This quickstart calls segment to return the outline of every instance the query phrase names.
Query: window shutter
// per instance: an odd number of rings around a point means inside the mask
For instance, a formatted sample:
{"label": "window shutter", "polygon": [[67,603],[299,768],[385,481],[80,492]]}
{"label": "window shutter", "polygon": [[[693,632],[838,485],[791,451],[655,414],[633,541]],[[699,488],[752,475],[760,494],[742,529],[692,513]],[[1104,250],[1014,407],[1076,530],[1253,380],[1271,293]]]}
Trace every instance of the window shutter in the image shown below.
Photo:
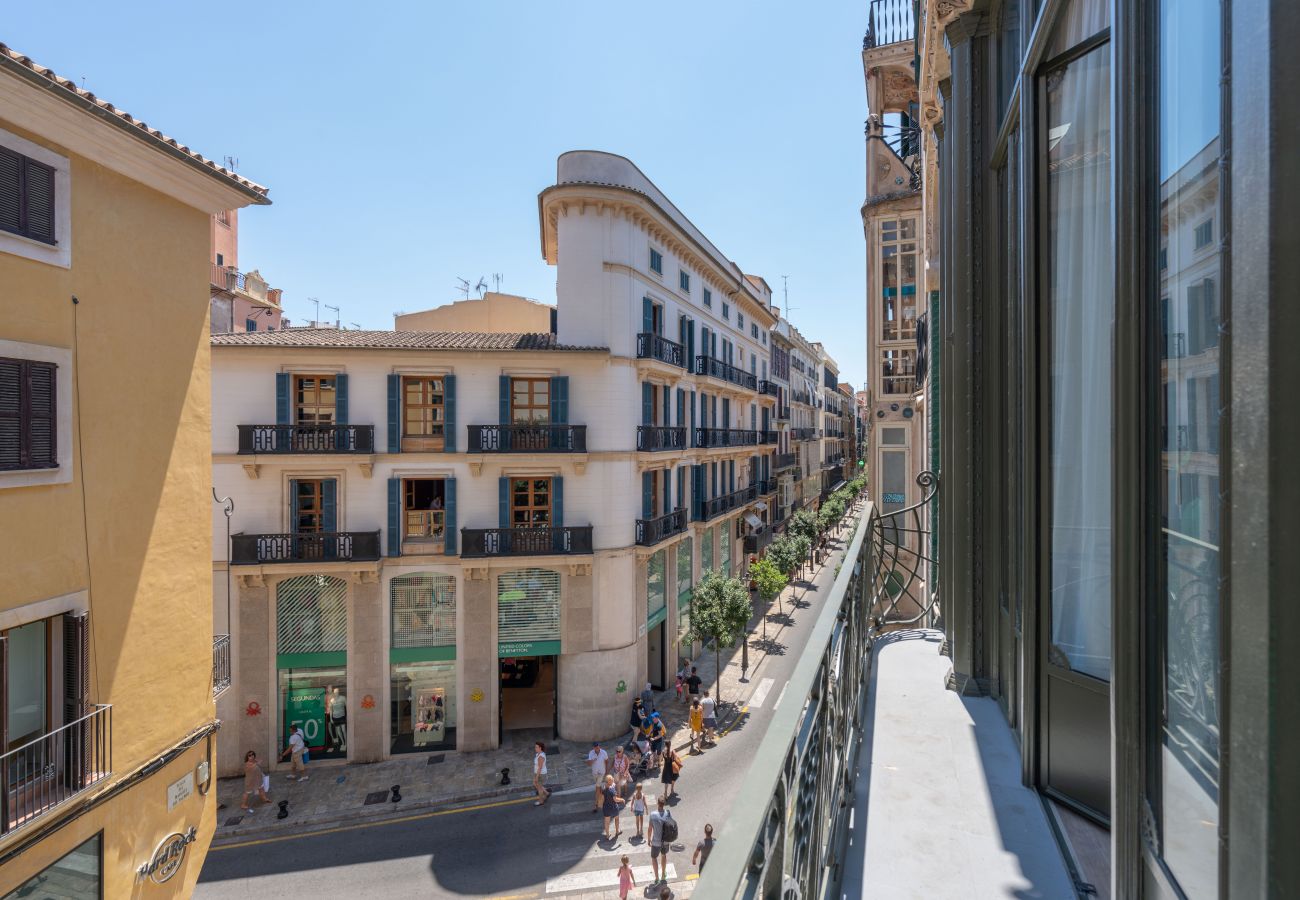
{"label": "window shutter", "polygon": [[449,555],[455,555],[459,552],[457,542],[458,538],[456,515],[457,510],[456,501],[456,478],[445,478],[444,483],[445,511],[445,525],[444,554]]}
{"label": "window shutter", "polygon": [[642,505],[643,507],[642,518],[647,520],[653,518],[653,493],[652,495],[653,476],[651,472],[647,471],[642,473]]}
{"label": "window shutter", "polygon": [[704,480],[702,465],[696,464],[691,467],[692,477],[692,518],[696,520],[702,519],[703,485]]}
{"label": "window shutter", "polygon": [[643,333],[653,333],[653,302],[647,297],[643,297]]}
{"label": "window shutter", "polygon": [[689,371],[694,371],[695,365],[695,329],[693,320],[688,318],[687,321],[685,346],[687,354],[686,367]]}
{"label": "window shutter", "polygon": [[690,429],[687,436],[687,447],[696,447],[696,438],[695,434],[696,424],[696,391],[690,391],[689,424]]}
{"label": "window shutter", "polygon": [[676,420],[675,424],[680,427],[686,424],[685,401],[685,391],[681,388],[677,388]]}
{"label": "window shutter", "polygon": [[653,385],[648,382],[642,382],[642,425],[653,425]]}
{"label": "window shutter", "polygon": [[34,467],[53,467],[57,465],[55,404],[56,392],[56,368],[50,364],[33,362],[28,364],[28,398],[29,406],[28,439],[28,465]]}
{"label": "window shutter", "polygon": [[402,486],[400,478],[388,478],[388,511],[387,522],[388,556],[397,557],[401,555],[402,533]]}
{"label": "window shutter", "polygon": [[[86,715],[89,696],[89,646],[88,613],[64,613],[63,617],[64,721],[70,723]],[[93,762],[88,741],[89,729],[78,729],[69,734],[67,750],[68,776],[75,790],[84,787]]]}
{"label": "window shutter", "polygon": [[401,445],[400,439],[402,431],[401,417],[402,413],[401,392],[401,376],[395,373],[390,373],[387,377],[388,437],[388,453],[400,453]]}
{"label": "window shutter", "polygon": [[297,533],[299,525],[299,502],[298,481],[292,479],[289,481],[290,501],[290,524],[288,529],[290,533]]}
{"label": "window shutter", "polygon": [[510,501],[509,494],[509,479],[503,476],[498,478],[499,488],[499,527],[504,529],[510,527],[509,510]]}
{"label": "window shutter", "polygon": [[19,468],[22,464],[22,420],[21,413],[22,375],[22,364],[19,360],[0,359],[0,470]]}
{"label": "window shutter", "polygon": [[684,508],[685,504],[686,469],[680,466],[677,470],[676,493],[676,501],[675,508]]}
{"label": "window shutter", "polygon": [[291,388],[291,374],[286,372],[276,373],[276,425],[291,425],[291,400],[290,396]]}
{"label": "window shutter", "polygon": [[662,514],[666,515],[672,510],[672,494],[671,490],[672,478],[672,467],[664,469],[663,497]]}
{"label": "window shutter", "polygon": [[349,425],[348,386],[348,376],[344,374],[337,374],[335,380],[336,385],[335,402],[335,422],[340,425]]}
{"label": "window shutter", "polygon": [[550,410],[551,422],[555,424],[568,424],[568,392],[569,380],[568,376],[557,376],[551,378],[550,391]]}
{"label": "window shutter", "polygon": [[323,531],[328,532],[337,532],[337,481],[333,479],[326,479],[321,482],[322,495]]}
{"label": "window shutter", "polygon": [[671,388],[665,384],[662,389],[662,417],[663,421],[659,424],[666,426],[670,424],[669,420],[671,407]]}
{"label": "window shutter", "polygon": [[1218,339],[1219,317],[1215,290],[1216,286],[1214,279],[1206,278],[1202,283],[1202,306],[1204,319],[1203,334],[1204,345],[1208,348],[1218,346]]}
{"label": "window shutter", "polygon": [[499,425],[508,425],[510,422],[510,394],[511,388],[509,376],[501,375],[499,378]]}
{"label": "window shutter", "polygon": [[54,194],[54,170],[45,164],[29,159],[24,159],[26,221],[25,232],[28,237],[49,243],[55,243]]}
{"label": "window shutter", "polygon": [[21,203],[22,156],[6,148],[0,147],[0,229],[12,232],[19,232],[22,226]]}
{"label": "window shutter", "polygon": [[456,378],[454,374],[444,375],[444,452],[451,453],[456,452]]}
{"label": "window shutter", "polygon": [[1188,322],[1188,354],[1193,355],[1200,353],[1202,347],[1201,340],[1201,304],[1202,290],[1200,285],[1193,285],[1188,288],[1187,318]]}
{"label": "window shutter", "polygon": [[551,510],[552,523],[555,528],[560,528],[564,527],[564,519],[563,510],[564,504],[563,477],[557,476],[552,478],[551,482],[552,500],[552,512]]}

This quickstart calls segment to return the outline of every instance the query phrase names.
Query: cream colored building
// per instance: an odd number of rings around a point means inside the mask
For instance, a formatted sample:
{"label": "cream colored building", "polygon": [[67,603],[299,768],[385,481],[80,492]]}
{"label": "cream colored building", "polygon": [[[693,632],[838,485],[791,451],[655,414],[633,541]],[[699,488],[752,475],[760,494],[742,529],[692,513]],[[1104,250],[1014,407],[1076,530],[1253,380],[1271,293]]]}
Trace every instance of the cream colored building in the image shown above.
{"label": "cream colored building", "polygon": [[555,307],[529,298],[489,291],[481,297],[457,301],[428,310],[395,315],[394,328],[398,330],[431,331],[465,331],[499,333],[505,332],[543,333],[553,331]]}

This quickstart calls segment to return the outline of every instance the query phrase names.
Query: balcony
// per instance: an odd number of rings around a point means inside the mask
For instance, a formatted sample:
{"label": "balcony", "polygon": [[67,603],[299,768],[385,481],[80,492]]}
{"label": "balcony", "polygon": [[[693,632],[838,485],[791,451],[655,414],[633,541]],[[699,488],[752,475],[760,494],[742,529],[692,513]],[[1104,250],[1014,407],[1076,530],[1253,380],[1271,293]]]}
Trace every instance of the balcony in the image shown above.
{"label": "balcony", "polygon": [[636,543],[641,546],[652,546],[671,536],[684,532],[686,528],[687,518],[685,508],[679,508],[667,514],[653,519],[637,519],[636,524]]}
{"label": "balcony", "polygon": [[552,424],[510,424],[506,425],[468,425],[468,452],[475,453],[586,453],[586,425]]}
{"label": "balcony", "polygon": [[752,390],[757,391],[757,378],[754,374],[746,372],[738,367],[706,355],[696,356],[695,374],[716,378]]}
{"label": "balcony", "polygon": [[642,425],[637,427],[637,450],[650,452],[668,450],[686,450],[687,427],[683,426],[664,426]]}
{"label": "balcony", "polygon": [[765,528],[764,530],[756,534],[745,535],[743,539],[743,552],[748,555],[758,554],[767,548],[773,542],[776,533],[770,528]]}
{"label": "balcony", "polygon": [[26,827],[112,775],[112,705],[91,705],[89,713],[0,756],[0,835]]}
{"label": "balcony", "polygon": [[797,454],[793,453],[781,453],[775,454],[774,461],[774,468],[779,471],[793,467],[797,461]]}
{"label": "balcony", "polygon": [[755,446],[758,444],[758,431],[746,429],[702,428],[696,427],[696,446],[703,448],[713,448]]}
{"label": "balcony", "polygon": [[801,441],[812,440],[817,437],[817,429],[813,428],[796,428],[791,430],[792,439]]}
{"label": "balcony", "polygon": [[759,431],[759,442],[764,445],[772,445],[777,443],[777,432],[773,430]]}
{"label": "balcony", "polygon": [[280,563],[355,561],[377,561],[380,557],[380,534],[378,530],[369,532],[329,532],[274,534],[236,534],[231,536],[231,563],[237,565]]}
{"label": "balcony", "polygon": [[757,495],[765,495],[773,493],[777,490],[777,480],[774,478],[759,480],[755,482],[756,491]]}
{"label": "balcony", "polygon": [[775,419],[780,422],[788,422],[790,418],[790,406],[778,406],[775,413]]}
{"label": "balcony", "polygon": [[863,42],[863,50],[869,50],[897,43],[914,40],[914,15],[911,0],[872,0],[869,12],[868,25]]}
{"label": "balcony", "polygon": [[808,406],[812,405],[812,400],[811,395],[807,392],[794,391],[791,396],[793,402]]}
{"label": "balcony", "polygon": [[756,375],[744,371],[734,366],[727,365],[727,380],[739,386],[752,391],[757,391],[757,385],[758,381]]}
{"label": "balcony", "polygon": [[214,698],[230,687],[232,682],[231,655],[231,637],[227,634],[213,636],[213,667],[212,671],[213,683],[213,694]]}
{"label": "balcony", "polygon": [[311,424],[307,425],[238,425],[238,453],[243,455],[258,454],[315,454],[374,453],[374,425]]}
{"label": "balcony", "polygon": [[770,396],[775,398],[779,397],[779,388],[777,384],[768,380],[759,380],[757,389],[759,393]]}
{"label": "balcony", "polygon": [[236,294],[263,307],[280,309],[282,290],[270,287],[256,270],[246,274],[234,268],[212,264],[209,284],[219,291],[230,294]]}
{"label": "balcony", "polygon": [[638,359],[653,359],[682,368],[686,368],[686,355],[682,345],[650,332],[642,332],[637,335],[637,347],[636,354]]}
{"label": "balcony", "polygon": [[461,558],[515,557],[547,555],[570,555],[591,554],[593,550],[592,525],[569,527],[537,527],[476,529],[462,528]]}

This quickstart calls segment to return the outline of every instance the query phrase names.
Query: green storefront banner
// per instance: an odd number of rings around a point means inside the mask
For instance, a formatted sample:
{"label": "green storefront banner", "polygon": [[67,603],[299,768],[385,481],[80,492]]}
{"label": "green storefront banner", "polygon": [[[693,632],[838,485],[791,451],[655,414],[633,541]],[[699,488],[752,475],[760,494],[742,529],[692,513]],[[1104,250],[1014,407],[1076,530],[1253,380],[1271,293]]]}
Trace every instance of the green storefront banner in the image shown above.
{"label": "green storefront banner", "polygon": [[296,725],[302,728],[308,748],[316,748],[324,746],[325,725],[325,688],[311,687],[291,687],[287,692],[285,707],[284,740],[287,747],[290,726]]}
{"label": "green storefront banner", "polygon": [[535,641],[499,643],[498,648],[498,658],[541,656],[555,656],[561,653],[561,642],[557,640],[548,640],[546,641]]}
{"label": "green storefront banner", "polygon": [[667,607],[665,606],[650,615],[647,622],[647,629],[652,629],[664,621],[667,616]]}

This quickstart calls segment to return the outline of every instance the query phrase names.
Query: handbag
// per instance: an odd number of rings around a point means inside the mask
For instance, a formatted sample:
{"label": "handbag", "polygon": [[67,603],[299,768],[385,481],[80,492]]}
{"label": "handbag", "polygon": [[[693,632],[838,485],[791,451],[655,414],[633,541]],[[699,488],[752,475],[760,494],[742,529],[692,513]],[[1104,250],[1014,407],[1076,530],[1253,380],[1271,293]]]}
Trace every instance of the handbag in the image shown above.
{"label": "handbag", "polygon": [[262,779],[261,786],[263,792],[270,792],[270,775],[264,774]]}
{"label": "handbag", "polygon": [[672,765],[672,770],[674,774],[679,774],[682,766],[681,758],[674,754],[671,765]]}

